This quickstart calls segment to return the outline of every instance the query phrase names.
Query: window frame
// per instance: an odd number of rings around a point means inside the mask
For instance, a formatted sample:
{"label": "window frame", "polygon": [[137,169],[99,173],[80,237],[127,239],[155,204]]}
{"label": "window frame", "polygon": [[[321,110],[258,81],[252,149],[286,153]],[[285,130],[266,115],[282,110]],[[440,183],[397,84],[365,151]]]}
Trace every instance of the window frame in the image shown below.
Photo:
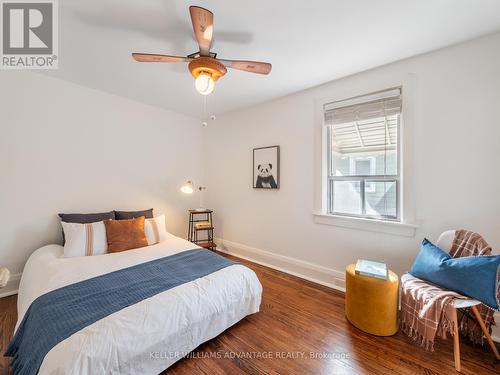
{"label": "window frame", "polygon": [[[389,75],[364,73],[326,84],[321,87],[314,100],[314,156],[312,160],[313,165],[314,179],[313,221],[317,224],[358,230],[375,232],[407,237],[414,237],[418,227],[416,217],[414,175],[414,133],[415,113],[419,103],[417,94],[418,78],[414,73],[401,72]],[[392,87],[401,87],[403,96],[402,112],[405,116],[401,118],[399,137],[400,157],[400,218],[400,222],[382,220],[378,220],[328,214],[327,205],[327,161],[326,128],[324,124],[324,105],[334,102],[365,95],[366,93],[382,91]]]}

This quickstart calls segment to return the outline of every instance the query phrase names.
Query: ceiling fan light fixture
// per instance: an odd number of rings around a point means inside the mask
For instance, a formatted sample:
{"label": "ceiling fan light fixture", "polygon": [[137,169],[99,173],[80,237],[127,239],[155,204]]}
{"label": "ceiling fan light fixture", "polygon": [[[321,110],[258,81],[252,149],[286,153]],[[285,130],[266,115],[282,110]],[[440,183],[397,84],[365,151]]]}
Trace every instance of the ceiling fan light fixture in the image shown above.
{"label": "ceiling fan light fixture", "polygon": [[198,92],[203,95],[208,95],[214,91],[216,81],[227,73],[227,67],[248,72],[266,75],[271,72],[272,66],[270,63],[255,61],[238,60],[216,59],[217,53],[211,52],[214,30],[213,26],[214,16],[212,12],[207,9],[197,6],[190,6],[189,10],[194,33],[199,48],[198,52],[192,53],[187,56],[180,56],[145,53],[132,53],[133,59],[139,62],[189,62],[188,68],[195,80],[195,87]]}
{"label": "ceiling fan light fixture", "polygon": [[198,92],[202,95],[208,95],[212,93],[215,87],[215,82],[211,75],[208,73],[202,72],[196,77],[195,82],[195,87]]}
{"label": "ceiling fan light fixture", "polygon": [[214,58],[202,56],[193,60],[189,63],[188,68],[195,79],[195,86],[198,92],[203,95],[208,95],[213,92],[215,85],[215,81],[226,74],[227,70],[225,66]]}

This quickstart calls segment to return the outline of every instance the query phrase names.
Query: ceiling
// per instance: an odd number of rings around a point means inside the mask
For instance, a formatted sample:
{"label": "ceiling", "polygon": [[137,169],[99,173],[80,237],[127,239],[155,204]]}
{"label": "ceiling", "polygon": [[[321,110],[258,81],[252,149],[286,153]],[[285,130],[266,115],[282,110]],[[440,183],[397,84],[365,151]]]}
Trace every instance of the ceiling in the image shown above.
{"label": "ceiling", "polygon": [[203,97],[197,93],[185,63],[139,63],[132,60],[131,52],[161,53],[177,55],[186,55],[197,51],[189,16],[188,5],[199,5],[214,11],[214,44],[212,49],[220,58],[260,60],[273,63],[273,70],[269,76],[265,76],[232,70],[217,83],[215,92],[208,97],[207,112],[220,114],[279,97],[341,77],[493,32],[500,29],[500,0],[313,0],[203,1],[190,2],[174,0],[59,0],[59,69],[42,73],[174,111],[198,117],[203,117]]}

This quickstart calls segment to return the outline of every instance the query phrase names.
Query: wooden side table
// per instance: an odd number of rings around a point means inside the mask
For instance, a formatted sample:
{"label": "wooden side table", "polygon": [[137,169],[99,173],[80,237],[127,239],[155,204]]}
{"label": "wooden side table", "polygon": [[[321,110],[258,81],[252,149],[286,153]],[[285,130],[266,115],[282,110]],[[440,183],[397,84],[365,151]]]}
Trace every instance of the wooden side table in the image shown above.
{"label": "wooden side table", "polygon": [[[209,209],[204,210],[189,210],[189,217],[188,240],[194,243],[201,247],[212,250],[216,250],[216,244],[214,241],[214,230],[212,218],[213,210]],[[201,228],[197,228],[196,224],[201,222],[207,222],[210,224]],[[205,232],[205,236],[201,235]]]}

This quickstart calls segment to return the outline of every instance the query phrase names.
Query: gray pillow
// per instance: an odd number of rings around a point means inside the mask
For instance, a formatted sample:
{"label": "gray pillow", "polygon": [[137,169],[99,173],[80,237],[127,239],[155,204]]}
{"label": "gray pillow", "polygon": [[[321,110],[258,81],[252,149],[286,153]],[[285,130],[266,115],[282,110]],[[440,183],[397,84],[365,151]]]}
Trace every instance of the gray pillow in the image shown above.
{"label": "gray pillow", "polygon": [[144,216],[146,219],[153,218],[153,208],[149,209],[140,211],[114,211],[116,220],[122,220],[138,218],[139,217]]}
{"label": "gray pillow", "polygon": [[59,216],[61,221],[69,223],[79,223],[83,224],[97,222],[111,219],[114,220],[115,218],[115,211],[109,211],[111,212],[98,213],[82,214],[78,213],[72,214],[68,214],[60,213]]}

